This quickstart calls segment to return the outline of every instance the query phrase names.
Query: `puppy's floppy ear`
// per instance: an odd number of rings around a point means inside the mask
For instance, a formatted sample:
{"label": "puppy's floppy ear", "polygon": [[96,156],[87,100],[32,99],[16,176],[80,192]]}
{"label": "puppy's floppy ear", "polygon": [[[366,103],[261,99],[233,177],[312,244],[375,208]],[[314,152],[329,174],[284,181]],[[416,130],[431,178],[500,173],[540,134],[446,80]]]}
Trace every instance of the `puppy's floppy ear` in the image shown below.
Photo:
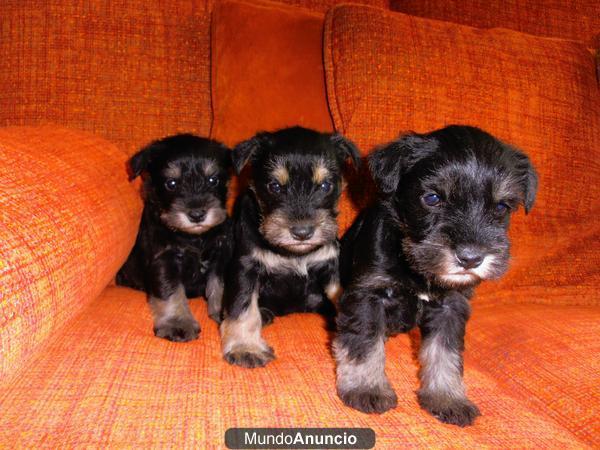
{"label": "puppy's floppy ear", "polygon": [[272,141],[270,133],[262,132],[257,134],[253,137],[236,145],[231,154],[233,166],[237,174],[239,174],[250,159],[255,157],[264,146],[271,144]]}
{"label": "puppy's floppy ear", "polygon": [[149,164],[156,154],[164,149],[164,144],[160,141],[154,141],[143,148],[133,155],[129,161],[129,179],[132,180],[139,176],[147,169]]}
{"label": "puppy's floppy ear", "polygon": [[359,168],[361,164],[361,160],[360,153],[358,148],[353,142],[342,135],[337,133],[331,135],[330,139],[333,144],[337,149],[342,161],[344,161],[349,158],[355,168]]}
{"label": "puppy's floppy ear", "polygon": [[528,156],[521,152],[513,148],[512,149],[517,154],[517,168],[519,175],[519,183],[523,191],[523,195],[522,199],[526,215],[532,208],[535,201],[538,188],[538,176],[536,171]]}
{"label": "puppy's floppy ear", "polygon": [[401,178],[416,162],[434,152],[438,147],[439,143],[436,139],[425,135],[407,134],[385,146],[374,151],[367,157],[368,165],[376,185],[383,194],[392,194],[397,188]]}
{"label": "puppy's floppy ear", "polygon": [[218,145],[218,149],[220,154],[219,157],[219,163],[223,165],[223,167],[227,168],[228,170],[232,165],[232,150],[224,144],[216,141]]}

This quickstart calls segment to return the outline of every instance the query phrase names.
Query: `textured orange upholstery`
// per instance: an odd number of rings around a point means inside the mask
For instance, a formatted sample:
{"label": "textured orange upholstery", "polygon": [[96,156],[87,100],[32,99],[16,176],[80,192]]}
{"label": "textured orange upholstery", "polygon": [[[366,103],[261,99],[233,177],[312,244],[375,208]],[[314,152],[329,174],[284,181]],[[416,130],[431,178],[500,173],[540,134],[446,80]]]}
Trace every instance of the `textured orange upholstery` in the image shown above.
{"label": "textured orange upholstery", "polygon": [[350,1],[346,0],[275,0],[279,2],[301,7],[316,11],[326,12],[331,8],[336,5],[344,3],[350,3],[366,5],[386,9],[390,7],[390,0],[354,0]]}
{"label": "textured orange upholstery", "polygon": [[255,2],[225,1],[216,5],[213,15],[212,54],[212,85],[214,118],[212,136],[232,146],[262,130],[273,130],[296,124],[324,131],[331,131],[333,127],[327,104],[322,54],[323,14],[270,2]]}
{"label": "textured orange upholstery", "polygon": [[[264,369],[248,370],[226,364],[221,358],[216,324],[208,319],[205,301],[192,301],[192,310],[202,326],[201,339],[187,344],[172,343],[152,337],[151,322],[144,295],[127,289],[111,287],[63,330],[9,389],[0,389],[0,442],[9,447],[105,446],[120,447],[222,447],[225,429],[237,426],[338,426],[371,427],[377,432],[377,448],[431,447],[450,446],[458,448],[490,447],[495,448],[581,448],[594,443],[594,423],[575,424],[573,433],[564,426],[559,415],[538,411],[531,406],[544,390],[558,394],[554,405],[570,416],[569,425],[580,412],[567,373],[534,375],[524,361],[513,361],[534,351],[538,343],[542,346],[532,361],[563,351],[564,341],[585,339],[569,348],[581,352],[568,359],[572,373],[591,374],[592,378],[581,391],[592,385],[594,358],[598,351],[599,314],[598,309],[525,306],[476,309],[469,328],[465,374],[471,396],[484,412],[475,426],[464,429],[442,424],[419,409],[414,392],[418,385],[417,370],[409,336],[403,335],[388,341],[387,371],[398,394],[399,408],[382,415],[366,415],[345,407],[335,394],[334,366],[322,320],[315,315],[301,314],[280,318],[263,332],[280,357]],[[519,330],[524,343],[514,351],[498,349],[498,337],[504,337],[505,330]],[[478,355],[474,343],[493,349],[487,354]],[[514,391],[512,385],[525,376],[527,384]],[[493,365],[510,368],[499,375]],[[561,329],[562,339],[556,339],[556,330]]]}
{"label": "textured orange upholstery", "polygon": [[[141,2],[40,2],[10,0],[2,3],[0,22],[0,126],[52,122],[97,133],[100,137],[56,126],[0,128],[0,448],[130,447],[221,448],[225,429],[237,426],[341,426],[374,428],[378,448],[431,447],[484,448],[595,448],[599,442],[600,329],[598,188],[600,104],[593,63],[583,45],[499,30],[485,31],[354,6],[340,7],[329,14],[325,30],[325,68],[321,68],[322,13],[343,0],[281,0],[302,10],[275,3],[227,0],[214,10],[211,75],[209,15],[215,0],[177,0]],[[201,339],[182,345],[155,338],[144,293],[108,285],[134,242],[141,206],[139,192],[125,177],[125,160],[132,150],[152,139],[180,130],[207,134],[211,126],[211,77],[215,135],[231,144],[262,128],[277,128],[293,121],[325,130],[332,128],[329,106],[336,128],[357,141],[365,151],[407,129],[426,131],[454,121],[477,124],[526,149],[543,176],[539,201],[529,218],[518,213],[513,227],[514,261],[508,278],[479,288],[466,336],[465,376],[470,395],[484,414],[466,430],[439,423],[416,405],[418,332],[389,339],[387,370],[399,398],[398,408],[380,416],[363,414],[344,406],[335,393],[334,364],[322,318],[305,313],[279,318],[263,332],[279,357],[265,369],[247,370],[223,362],[216,323],[208,320],[205,301],[192,300],[192,310],[202,326]],[[344,199],[340,220],[344,229],[350,222],[367,185],[363,174],[351,178],[353,202]],[[488,6],[506,27],[524,27],[520,14],[498,11],[493,1]],[[546,34],[562,36],[560,20],[541,24],[556,27]],[[358,2],[386,8],[388,0],[363,0]],[[475,20],[476,14],[459,6],[456,10]]]}
{"label": "textured orange upholstery", "polygon": [[70,2],[9,0],[2,3],[0,18],[0,78],[0,126],[46,123],[51,122],[94,132],[131,151],[155,138],[178,131],[188,131],[208,135],[211,123],[209,51],[210,0],[179,0],[170,2],[139,0],[114,3],[95,0]]}
{"label": "textured orange upholstery", "polygon": [[134,241],[140,213],[139,193],[128,183],[125,173],[126,154],[102,139],[86,134],[48,126],[40,128],[17,127],[0,129],[0,355],[0,384],[9,380],[25,362],[42,347],[46,340],[101,293],[124,261]]}
{"label": "textured orange upholstery", "polygon": [[541,302],[576,304],[600,304],[597,288],[600,282],[600,222],[596,219],[600,211],[598,203],[590,200],[600,195],[600,96],[593,59],[584,46],[573,42],[535,37],[508,30],[483,30],[359,6],[340,6],[329,12],[325,32],[325,55],[328,95],[335,126],[366,149],[394,138],[403,130],[426,132],[454,122],[478,126],[523,149],[530,155],[540,173],[540,188],[536,205],[528,218],[521,213],[514,215],[511,233],[513,242],[513,270],[501,282],[484,284],[480,294],[495,300]]}
{"label": "textured orange upholstery", "polygon": [[[191,132],[209,135],[212,120],[210,86],[210,17],[215,0],[142,0],[114,3],[97,0],[68,2],[53,1],[10,0],[2,2],[0,18],[0,126],[56,123],[97,133],[131,152],[153,139],[177,132]],[[323,12],[343,0],[281,0],[287,3]],[[389,0],[360,0],[357,2],[388,8]],[[308,19],[299,17],[297,33]],[[309,29],[320,26],[314,23],[307,25]],[[306,43],[316,40],[313,34]]]}
{"label": "textured orange upholstery", "polygon": [[600,324],[600,307],[550,307],[546,305],[507,305],[502,307],[475,307],[473,317],[468,326],[467,349],[467,368],[471,364],[490,375],[502,390],[512,397],[518,399],[532,411],[550,416],[584,441],[597,444],[600,437],[600,422],[597,417],[600,412],[600,358],[600,342],[598,335]]}
{"label": "textured orange upholstery", "polygon": [[485,28],[496,27],[504,27],[532,34],[582,41],[594,48],[600,48],[600,6],[597,0],[506,0],[500,1],[478,0],[391,0],[391,9],[413,15],[448,21]]}

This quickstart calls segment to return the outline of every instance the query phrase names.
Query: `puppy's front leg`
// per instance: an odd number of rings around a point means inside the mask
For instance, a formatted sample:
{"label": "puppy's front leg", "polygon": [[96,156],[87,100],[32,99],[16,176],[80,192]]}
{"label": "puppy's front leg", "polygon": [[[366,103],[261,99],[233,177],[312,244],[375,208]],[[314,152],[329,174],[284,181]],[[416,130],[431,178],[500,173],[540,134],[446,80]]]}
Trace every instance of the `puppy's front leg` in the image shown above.
{"label": "puppy's front leg", "polygon": [[224,235],[218,240],[215,246],[216,257],[214,262],[214,266],[207,276],[207,281],[205,293],[208,305],[208,315],[219,324],[221,323],[223,310],[224,281],[227,270],[227,266],[232,255],[233,247],[233,235],[230,225],[226,224]]}
{"label": "puppy's front leg", "polygon": [[175,252],[167,250],[156,257],[151,264],[150,271],[150,295],[149,300],[154,320],[154,332],[156,336],[175,342],[185,342],[198,338],[200,327],[190,310],[184,287],[181,282],[181,261]]}
{"label": "puppy's front leg", "polygon": [[389,382],[385,373],[385,319],[382,301],[376,294],[351,287],[340,299],[340,309],[337,320],[338,334],[334,341],[333,348],[336,361],[337,388],[338,394],[346,405],[367,413],[381,413],[397,406],[397,397]]}
{"label": "puppy's front leg", "polygon": [[206,293],[206,297],[208,305],[208,314],[213,320],[219,324],[221,323],[222,303],[224,289],[223,278],[215,272],[210,272],[207,278]]}
{"label": "puppy's front leg", "polygon": [[470,308],[466,297],[456,292],[452,292],[439,302],[425,302],[420,325],[422,340],[419,356],[421,364],[420,378],[421,386],[417,394],[420,405],[442,422],[463,426],[472,424],[475,418],[480,414],[478,408],[466,397],[463,379],[463,358],[465,326],[470,314]]}
{"label": "puppy's front leg", "polygon": [[328,299],[335,305],[337,305],[342,293],[342,289],[340,284],[338,263],[336,258],[336,261],[331,262],[327,279],[324,285],[324,291]]}
{"label": "puppy's front leg", "polygon": [[222,351],[225,360],[231,364],[252,368],[263,366],[275,358],[273,350],[264,340],[261,335],[262,321],[258,303],[259,292],[258,275],[255,267],[246,267],[241,263],[234,265],[231,271],[233,275],[228,278],[225,294],[225,316],[220,328],[222,343]]}

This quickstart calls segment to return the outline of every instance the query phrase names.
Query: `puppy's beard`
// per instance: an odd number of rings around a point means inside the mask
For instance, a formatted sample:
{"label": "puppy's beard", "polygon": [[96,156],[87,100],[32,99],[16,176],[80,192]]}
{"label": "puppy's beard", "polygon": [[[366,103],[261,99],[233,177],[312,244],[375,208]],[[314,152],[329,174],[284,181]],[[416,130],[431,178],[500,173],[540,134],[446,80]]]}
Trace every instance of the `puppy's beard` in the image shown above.
{"label": "puppy's beard", "polygon": [[222,223],[226,217],[226,210],[221,207],[212,207],[208,209],[205,219],[201,222],[191,222],[185,211],[173,208],[167,212],[163,212],[160,217],[164,224],[170,228],[186,233],[199,235]]}
{"label": "puppy's beard", "polygon": [[331,216],[327,210],[320,209],[315,212],[316,217],[312,225],[316,226],[313,236],[306,240],[302,241],[294,239],[290,232],[290,227],[292,222],[284,212],[277,210],[269,214],[264,216],[259,228],[260,232],[267,241],[273,245],[299,255],[308,253],[324,245],[333,241],[337,236],[337,221]]}
{"label": "puppy's beard", "polygon": [[508,253],[487,253],[482,262],[477,268],[465,269],[459,265],[454,252],[445,244],[426,242],[417,243],[406,237],[403,241],[403,249],[413,269],[429,278],[433,279],[442,286],[450,288],[455,288],[472,286],[484,280],[500,278],[506,272]]}

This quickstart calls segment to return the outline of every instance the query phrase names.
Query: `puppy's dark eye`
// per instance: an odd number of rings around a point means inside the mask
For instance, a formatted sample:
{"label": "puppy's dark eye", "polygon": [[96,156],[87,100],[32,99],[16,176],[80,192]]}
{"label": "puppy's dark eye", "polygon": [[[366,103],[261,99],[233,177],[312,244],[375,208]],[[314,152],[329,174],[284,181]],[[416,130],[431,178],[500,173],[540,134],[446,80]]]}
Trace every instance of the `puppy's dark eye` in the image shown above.
{"label": "puppy's dark eye", "polygon": [[327,193],[331,191],[332,187],[332,183],[331,183],[327,181],[323,181],[319,186],[320,190],[325,193]]}
{"label": "puppy's dark eye", "polygon": [[209,186],[214,187],[216,187],[219,183],[219,178],[215,176],[210,176],[207,181]]}
{"label": "puppy's dark eye", "polygon": [[174,191],[177,187],[177,180],[173,179],[167,179],[165,182],[165,188],[170,191]]}
{"label": "puppy's dark eye", "polygon": [[496,213],[500,214],[504,214],[509,210],[509,206],[505,203],[504,202],[500,202],[496,204],[495,209]]}
{"label": "puppy's dark eye", "polygon": [[270,192],[274,194],[278,194],[282,192],[282,187],[280,183],[274,181],[267,184],[267,188]]}
{"label": "puppy's dark eye", "polygon": [[425,205],[433,207],[439,205],[441,202],[441,198],[439,195],[432,193],[428,194],[427,194],[422,197],[422,200]]}

